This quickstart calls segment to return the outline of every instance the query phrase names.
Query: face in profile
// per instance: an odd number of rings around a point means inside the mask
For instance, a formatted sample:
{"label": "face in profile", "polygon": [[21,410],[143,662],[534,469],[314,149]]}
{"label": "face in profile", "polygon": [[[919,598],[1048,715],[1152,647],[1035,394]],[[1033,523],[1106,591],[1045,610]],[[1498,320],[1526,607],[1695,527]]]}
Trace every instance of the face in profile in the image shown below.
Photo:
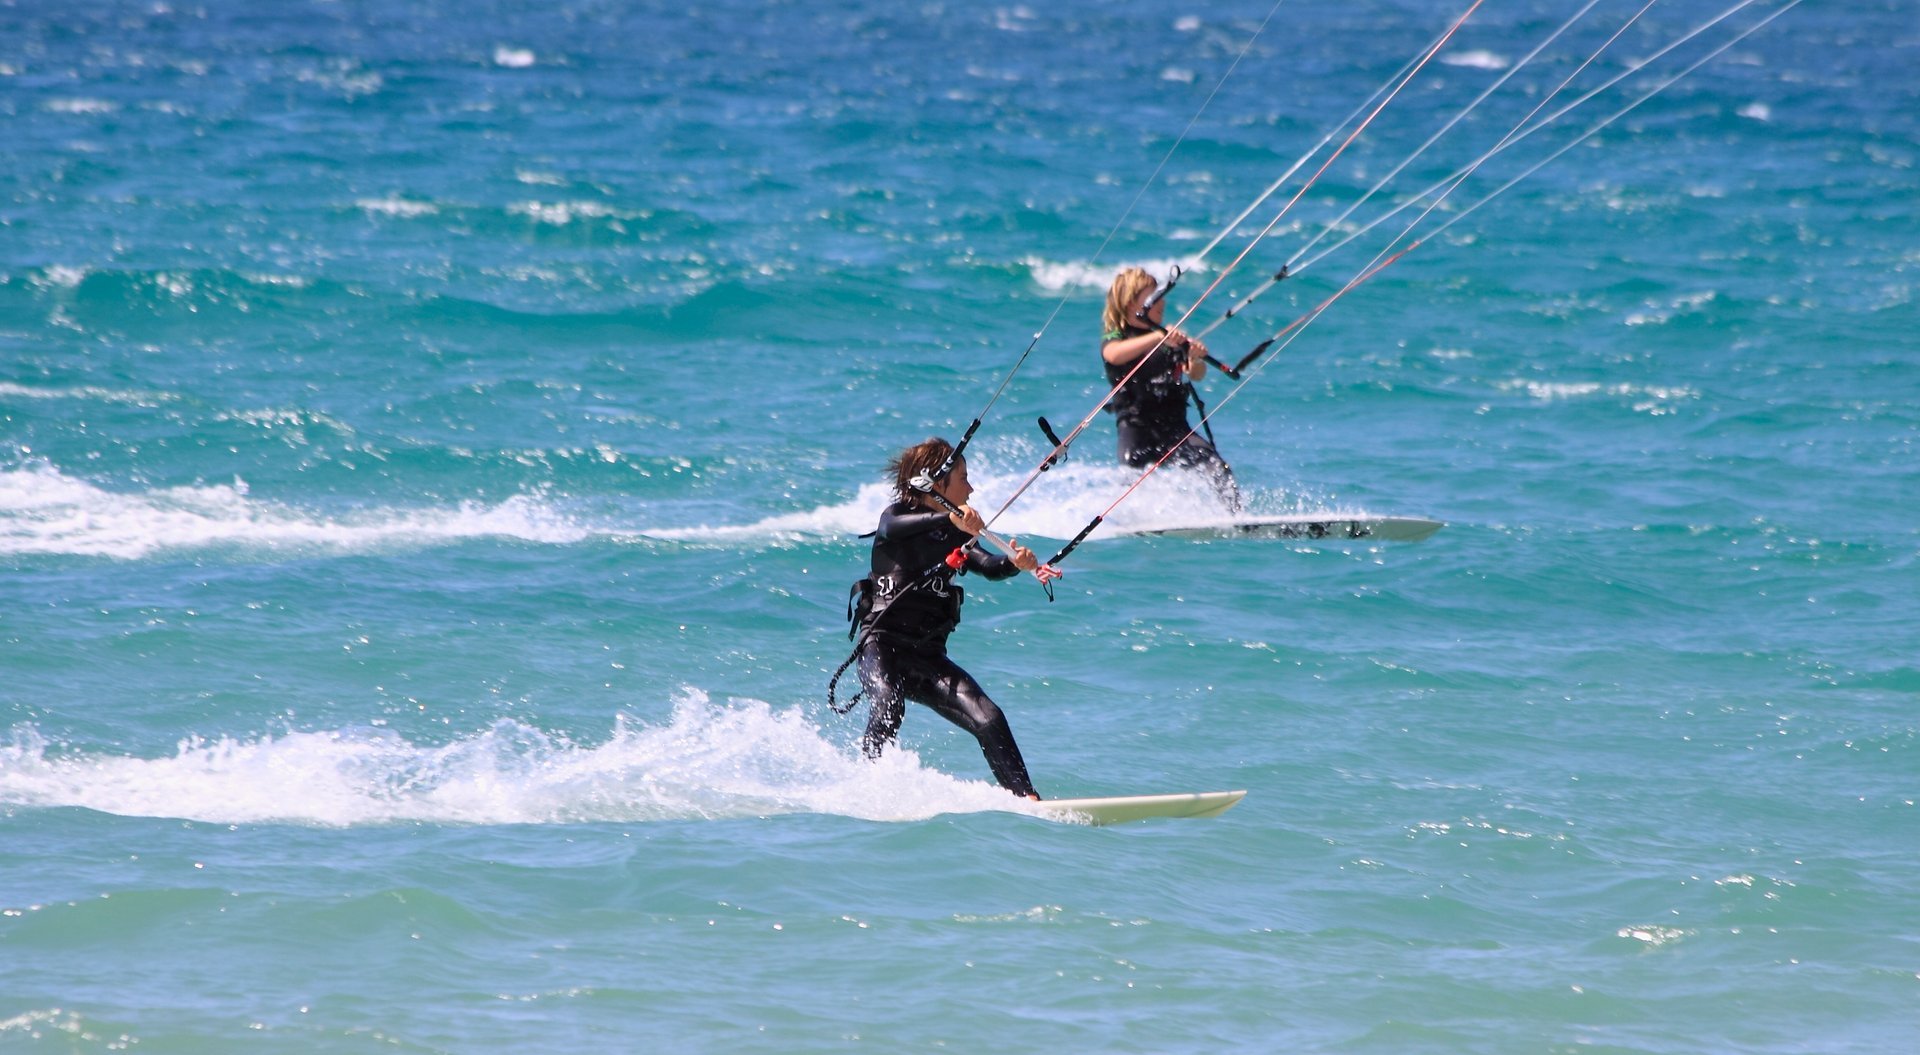
{"label": "face in profile", "polygon": [[956,506],[965,505],[970,497],[972,490],[968,477],[966,460],[963,458],[956,461],[953,469],[944,480],[936,484],[936,490],[945,498]]}

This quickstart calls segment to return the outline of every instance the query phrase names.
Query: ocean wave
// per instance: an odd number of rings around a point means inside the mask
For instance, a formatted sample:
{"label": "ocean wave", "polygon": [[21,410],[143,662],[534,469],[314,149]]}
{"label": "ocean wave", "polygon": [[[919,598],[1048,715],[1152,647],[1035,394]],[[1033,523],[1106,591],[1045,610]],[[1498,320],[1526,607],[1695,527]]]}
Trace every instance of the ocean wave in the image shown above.
{"label": "ocean wave", "polygon": [[354,203],[355,207],[369,213],[399,218],[414,218],[434,215],[439,212],[439,206],[433,203],[391,195],[384,198],[367,198],[357,199]]}
{"label": "ocean wave", "polygon": [[1494,71],[1507,69],[1511,64],[1509,60],[1493,52],[1482,49],[1443,54],[1437,59],[1440,63],[1451,66]]}
{"label": "ocean wave", "polygon": [[1637,326],[1666,323],[1682,316],[1700,316],[1720,297],[1715,291],[1702,291],[1672,297],[1664,305],[1641,312],[1629,314],[1625,321],[1628,326]]}
{"label": "ocean wave", "polygon": [[527,48],[501,45],[495,48],[493,55],[493,63],[501,68],[518,69],[530,68],[536,64],[535,52]]}
{"label": "ocean wave", "polygon": [[913,751],[896,747],[874,763],[829,740],[796,708],[779,710],[754,699],[715,705],[703,691],[686,689],[675,699],[670,721],[655,726],[618,716],[611,739],[591,746],[508,718],[447,744],[417,743],[380,725],[253,736],[188,737],[167,757],[148,758],[66,750],[29,725],[14,726],[10,743],[0,744],[0,805],[12,808],[84,808],[121,816],[166,817],[227,824],[289,823],[328,827],[416,823],[459,824],[532,824],[709,819],[817,812],[877,821],[918,821],[943,813],[1022,809],[1023,803],[992,784],[958,779],[923,766]]}
{"label": "ocean wave", "polygon": [[1166,275],[1174,265],[1193,270],[1197,266],[1194,260],[1176,258],[1121,261],[1109,265],[1083,261],[1056,262],[1028,256],[1021,261],[1029,270],[1036,284],[1050,292],[1084,289],[1106,291],[1121,268],[1138,265],[1157,277]]}
{"label": "ocean wave", "polygon": [[118,389],[89,385],[46,387],[29,386],[8,382],[0,382],[0,400],[10,397],[19,399],[87,401],[143,407],[152,407],[161,403],[177,401],[180,397],[172,393],[125,389]]}
{"label": "ocean wave", "polygon": [[[1062,540],[1073,537],[1096,516],[1104,514],[1137,478],[1140,471],[1117,466],[1068,463],[1047,472],[992,528],[1001,536]],[[856,536],[873,530],[880,511],[891,501],[890,484],[875,482],[862,485],[850,500],[779,514],[747,524],[652,528],[644,532],[650,537],[677,541],[735,544],[760,540],[792,541],[821,536]],[[1127,528],[1170,524],[1225,523],[1232,515],[1202,476],[1181,470],[1164,470],[1155,474],[1108,516],[1091,538]],[[997,469],[970,457],[969,474],[976,491],[971,504],[987,517],[1021,484],[1026,465],[1012,457]],[[1249,514],[1320,513],[1342,516],[1360,515],[1359,509],[1331,513],[1313,497],[1251,490],[1245,495]]]}
{"label": "ocean wave", "polygon": [[122,109],[119,103],[108,100],[86,97],[50,99],[43,106],[48,112],[76,115],[93,115],[113,113]]}
{"label": "ocean wave", "polygon": [[546,202],[531,200],[512,204],[505,209],[508,215],[526,217],[538,223],[556,226],[565,226],[580,220],[608,220],[616,222],[647,218],[648,213],[616,209],[601,202],[587,201]]}
{"label": "ocean wave", "polygon": [[1633,409],[1643,412],[1668,412],[1673,403],[1700,399],[1699,391],[1687,386],[1640,385],[1629,383],[1605,383],[1594,381],[1568,382],[1539,381],[1528,379],[1510,379],[1496,383],[1496,389],[1505,392],[1522,392],[1540,402],[1570,401],[1595,396],[1634,400]]}
{"label": "ocean wave", "polygon": [[[254,496],[245,480],[121,491],[70,475],[36,457],[0,472],[0,556],[59,555],[136,560],[176,551],[225,547],[267,553],[358,553],[500,537],[557,546],[602,540],[733,546],[772,545],[859,536],[872,530],[881,509],[891,501],[890,486],[875,480],[861,485],[850,498],[791,509],[741,523],[674,521],[670,507],[639,520],[627,513],[583,515],[546,493],[522,493],[497,502],[466,500],[443,506],[375,506],[334,513]],[[1110,510],[1139,472],[1112,464],[1067,464],[1044,474],[992,528],[1001,535],[1034,540],[1072,538],[1096,516],[1106,516],[1095,536],[1153,525],[1224,523],[1232,516],[1203,477],[1183,470],[1162,469]],[[982,459],[973,466],[974,506],[989,516],[1022,481],[1027,459],[1014,455],[996,469]],[[1366,515],[1364,510],[1334,507],[1310,495],[1248,489],[1245,494],[1248,514]],[[217,415],[216,419],[271,430],[319,427],[350,434],[349,427],[325,415],[302,411],[261,410]],[[615,464],[624,456],[605,446],[580,450],[499,452],[498,458],[525,466],[580,461]]]}
{"label": "ocean wave", "polygon": [[518,495],[492,505],[473,501],[438,509],[379,508],[331,517],[250,496],[245,483],[169,487],[137,492],[116,492],[67,476],[50,464],[36,463],[0,472],[0,555],[70,555],[134,560],[171,550],[232,546],[278,551],[357,551],[486,537],[503,537],[558,544],[574,543],[596,534],[535,496]]}
{"label": "ocean wave", "polygon": [[279,305],[298,298],[335,296],[347,288],[340,283],[292,274],[210,267],[148,270],[92,267],[84,265],[52,265],[18,274],[0,276],[0,284],[20,287],[63,304],[81,305],[91,311],[118,308],[156,309],[185,306],[190,312],[213,307],[232,307],[245,314],[260,305]]}

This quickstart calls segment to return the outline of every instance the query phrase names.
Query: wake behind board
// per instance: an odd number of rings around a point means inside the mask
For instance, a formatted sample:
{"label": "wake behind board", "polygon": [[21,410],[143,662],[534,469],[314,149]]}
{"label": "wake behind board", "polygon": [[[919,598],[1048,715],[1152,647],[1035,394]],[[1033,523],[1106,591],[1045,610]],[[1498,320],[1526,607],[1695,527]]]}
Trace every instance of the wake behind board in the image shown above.
{"label": "wake behind board", "polygon": [[1421,541],[1444,527],[1444,522],[1417,517],[1378,517],[1353,514],[1309,513],[1235,517],[1212,522],[1119,527],[1114,530],[1115,535],[1126,535],[1199,539],[1223,538],[1371,540],[1403,542]]}
{"label": "wake behind board", "polygon": [[1103,825],[1157,818],[1205,818],[1219,815],[1241,800],[1247,792],[1234,791],[1044,800],[1034,806],[1040,817],[1054,821]]}

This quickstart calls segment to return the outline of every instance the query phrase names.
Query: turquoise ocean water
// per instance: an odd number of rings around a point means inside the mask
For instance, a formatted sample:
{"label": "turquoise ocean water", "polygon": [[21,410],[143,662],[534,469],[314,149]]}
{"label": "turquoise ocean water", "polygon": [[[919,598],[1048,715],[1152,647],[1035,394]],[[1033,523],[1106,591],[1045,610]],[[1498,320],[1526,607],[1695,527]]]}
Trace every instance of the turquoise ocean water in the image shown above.
{"label": "turquoise ocean water", "polygon": [[[1008,497],[1045,452],[1033,417],[1071,425],[1102,395],[1095,350],[1103,285],[1120,264],[1186,261],[1467,6],[1288,0],[1221,85],[1269,4],[1051,4],[78,2],[0,8],[0,1050],[11,1052],[799,1052],[1894,1053],[1920,1050],[1920,368],[1920,21],[1905,0],[1807,1],[1354,289],[1240,390],[1208,378],[1216,434],[1259,512],[1358,511],[1447,521],[1423,543],[1178,541],[1096,535],[1070,558],[1053,604],[1030,580],[974,586],[953,652],[1004,706],[1047,796],[1248,788],[1221,819],[1091,830],[1013,812],[969,739],[916,706],[897,752],[870,766],[824,700],[889,453],[932,434],[957,435],[1044,326],[972,449],[981,504]],[[1288,258],[1576,11],[1573,0],[1488,0],[1194,315],[1202,323]],[[1750,3],[1662,58],[1659,50],[1737,3],[1662,0],[1643,13],[1560,100],[1645,66],[1475,172],[1429,229],[1779,7]],[[1605,0],[1387,184],[1392,205],[1480,156],[1644,5]],[[1126,489],[1105,417],[998,522],[1048,553]],[[1209,339],[1234,358],[1357,274],[1412,211],[1291,278]],[[1220,512],[1169,473],[1116,509],[1118,524]],[[1324,151],[1180,284],[1184,311],[1326,155]]]}

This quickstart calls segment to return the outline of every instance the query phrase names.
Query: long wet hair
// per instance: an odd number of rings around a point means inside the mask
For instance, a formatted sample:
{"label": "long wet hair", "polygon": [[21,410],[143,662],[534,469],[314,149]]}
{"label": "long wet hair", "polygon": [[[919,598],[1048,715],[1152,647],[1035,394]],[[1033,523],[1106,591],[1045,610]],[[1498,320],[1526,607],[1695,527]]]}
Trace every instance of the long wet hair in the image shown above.
{"label": "long wet hair", "polygon": [[1149,272],[1139,267],[1128,267],[1118,272],[1109,289],[1103,314],[1103,333],[1124,332],[1131,328],[1140,328],[1140,322],[1133,318],[1132,309],[1135,302],[1147,291],[1156,287],[1159,283]]}
{"label": "long wet hair", "polygon": [[920,493],[911,487],[910,482],[915,476],[924,473],[931,476],[939,470],[953,451],[952,444],[941,438],[933,437],[902,451],[888,462],[886,469],[892,480],[895,498],[904,500],[917,497]]}

